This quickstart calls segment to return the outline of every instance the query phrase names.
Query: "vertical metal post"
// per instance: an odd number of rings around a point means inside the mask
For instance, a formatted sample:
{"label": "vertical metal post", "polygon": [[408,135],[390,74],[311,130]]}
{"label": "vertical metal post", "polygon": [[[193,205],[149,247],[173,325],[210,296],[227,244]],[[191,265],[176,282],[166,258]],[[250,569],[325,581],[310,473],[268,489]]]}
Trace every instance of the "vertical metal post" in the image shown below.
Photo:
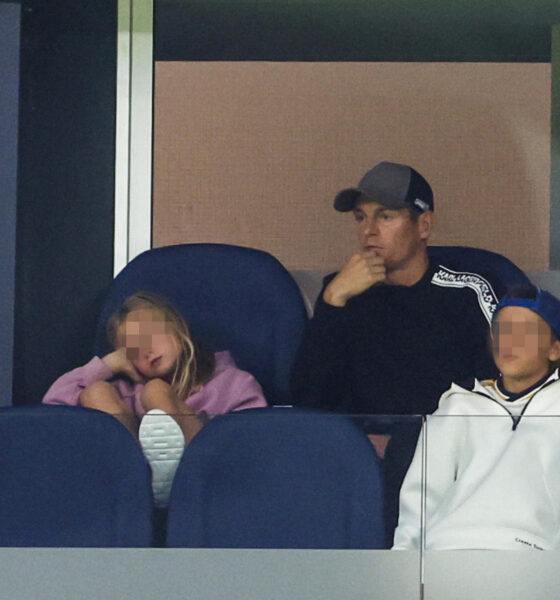
{"label": "vertical metal post", "polygon": [[422,462],[421,501],[421,521],[420,525],[421,529],[420,542],[420,573],[419,582],[420,580],[419,596],[420,600],[424,600],[425,584],[425,563],[426,541],[426,525],[427,521],[426,510],[427,479],[428,465],[427,454],[428,432],[428,420],[426,416],[422,416],[422,426],[420,436]]}
{"label": "vertical metal post", "polygon": [[550,185],[550,258],[549,269],[560,269],[560,24],[552,27],[551,52],[551,162]]}
{"label": "vertical metal post", "polygon": [[137,255],[151,247],[152,213],[152,144],[153,122],[153,0],[119,0],[118,5],[116,130],[115,197],[114,254],[114,276],[128,263]]}
{"label": "vertical metal post", "polygon": [[14,330],[16,283],[16,229],[17,207],[18,120],[20,45],[21,5],[13,3],[0,4],[0,80],[2,84],[0,91],[0,113],[2,117],[2,126],[0,132],[0,163],[2,167],[0,174],[0,216],[0,288],[2,292],[0,298],[0,349],[2,360],[0,367],[0,389],[4,390],[0,398],[0,406],[12,404],[14,344]]}

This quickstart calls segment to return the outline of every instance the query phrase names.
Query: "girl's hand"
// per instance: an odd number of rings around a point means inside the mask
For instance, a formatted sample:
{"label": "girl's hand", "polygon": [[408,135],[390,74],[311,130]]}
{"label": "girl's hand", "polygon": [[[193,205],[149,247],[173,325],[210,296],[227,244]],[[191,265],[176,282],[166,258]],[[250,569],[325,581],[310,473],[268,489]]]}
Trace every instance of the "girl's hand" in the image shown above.
{"label": "girl's hand", "polygon": [[136,369],[131,361],[126,357],[126,348],[122,347],[108,354],[102,359],[115,376],[120,374],[126,376],[136,383],[144,383],[146,380],[144,376]]}

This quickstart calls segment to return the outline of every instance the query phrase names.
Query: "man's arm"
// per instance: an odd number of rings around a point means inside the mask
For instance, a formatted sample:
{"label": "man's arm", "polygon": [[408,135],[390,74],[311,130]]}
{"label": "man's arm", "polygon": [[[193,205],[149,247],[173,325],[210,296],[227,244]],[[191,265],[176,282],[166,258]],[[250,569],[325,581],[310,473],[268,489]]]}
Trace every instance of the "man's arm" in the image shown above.
{"label": "man's arm", "polygon": [[362,293],[375,284],[385,280],[386,272],[383,259],[372,252],[362,252],[354,255],[337,275],[332,280],[325,288],[322,295],[325,302],[333,306],[340,307],[344,307],[349,299]]}
{"label": "man's arm", "polygon": [[[340,403],[344,379],[347,374],[346,363],[346,337],[348,329],[345,309],[328,304],[323,299],[323,290],[316,301],[313,318],[308,322],[304,334],[292,371],[291,381],[292,401],[294,405],[336,411]],[[332,276],[325,279],[328,283]]]}
{"label": "man's arm", "polygon": [[382,258],[370,252],[354,254],[340,272],[326,277],[324,286],[315,305],[314,314],[306,329],[292,373],[292,393],[293,403],[297,405],[330,410],[340,410],[342,406],[348,375],[347,361],[354,338],[354,333],[348,319],[346,304],[349,300],[385,279],[385,269]]}

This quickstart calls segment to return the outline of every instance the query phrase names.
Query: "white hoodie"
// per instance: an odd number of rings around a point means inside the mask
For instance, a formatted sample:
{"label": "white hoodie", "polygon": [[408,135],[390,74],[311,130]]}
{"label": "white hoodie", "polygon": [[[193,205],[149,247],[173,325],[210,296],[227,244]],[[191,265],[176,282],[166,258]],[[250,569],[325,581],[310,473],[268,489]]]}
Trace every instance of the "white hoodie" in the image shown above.
{"label": "white hoodie", "polygon": [[[425,549],[555,549],[560,547],[560,382],[556,370],[544,383],[516,400],[508,402],[498,390],[494,381],[475,382],[473,390],[469,391],[455,384],[441,396],[438,410],[427,418],[415,455],[401,488],[399,524],[395,532],[393,549],[419,549],[421,545],[422,492],[425,485]],[[423,453],[423,441],[427,444]]]}

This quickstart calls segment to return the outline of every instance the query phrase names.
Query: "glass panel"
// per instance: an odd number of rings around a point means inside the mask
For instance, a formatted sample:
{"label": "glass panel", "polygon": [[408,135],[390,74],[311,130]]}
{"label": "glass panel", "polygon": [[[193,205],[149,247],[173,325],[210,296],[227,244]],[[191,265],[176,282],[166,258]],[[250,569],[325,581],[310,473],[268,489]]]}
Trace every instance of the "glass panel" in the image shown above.
{"label": "glass panel", "polygon": [[[422,428],[424,417],[418,416],[353,416],[352,420],[368,437],[381,461],[384,484],[384,524],[386,531],[386,548],[392,549],[386,556],[388,570],[380,574],[381,580],[388,586],[386,598],[398,598],[421,597],[421,587],[422,561],[421,542],[423,535],[422,492],[424,485],[424,444],[425,432]],[[414,461],[418,461],[419,477],[417,494],[407,496],[403,505],[400,492],[403,481],[414,457]],[[411,532],[407,528],[413,527],[415,539],[410,538]],[[404,514],[405,527],[397,526],[403,518]],[[406,592],[400,586],[406,586]],[[395,573],[398,568],[398,578]]]}

